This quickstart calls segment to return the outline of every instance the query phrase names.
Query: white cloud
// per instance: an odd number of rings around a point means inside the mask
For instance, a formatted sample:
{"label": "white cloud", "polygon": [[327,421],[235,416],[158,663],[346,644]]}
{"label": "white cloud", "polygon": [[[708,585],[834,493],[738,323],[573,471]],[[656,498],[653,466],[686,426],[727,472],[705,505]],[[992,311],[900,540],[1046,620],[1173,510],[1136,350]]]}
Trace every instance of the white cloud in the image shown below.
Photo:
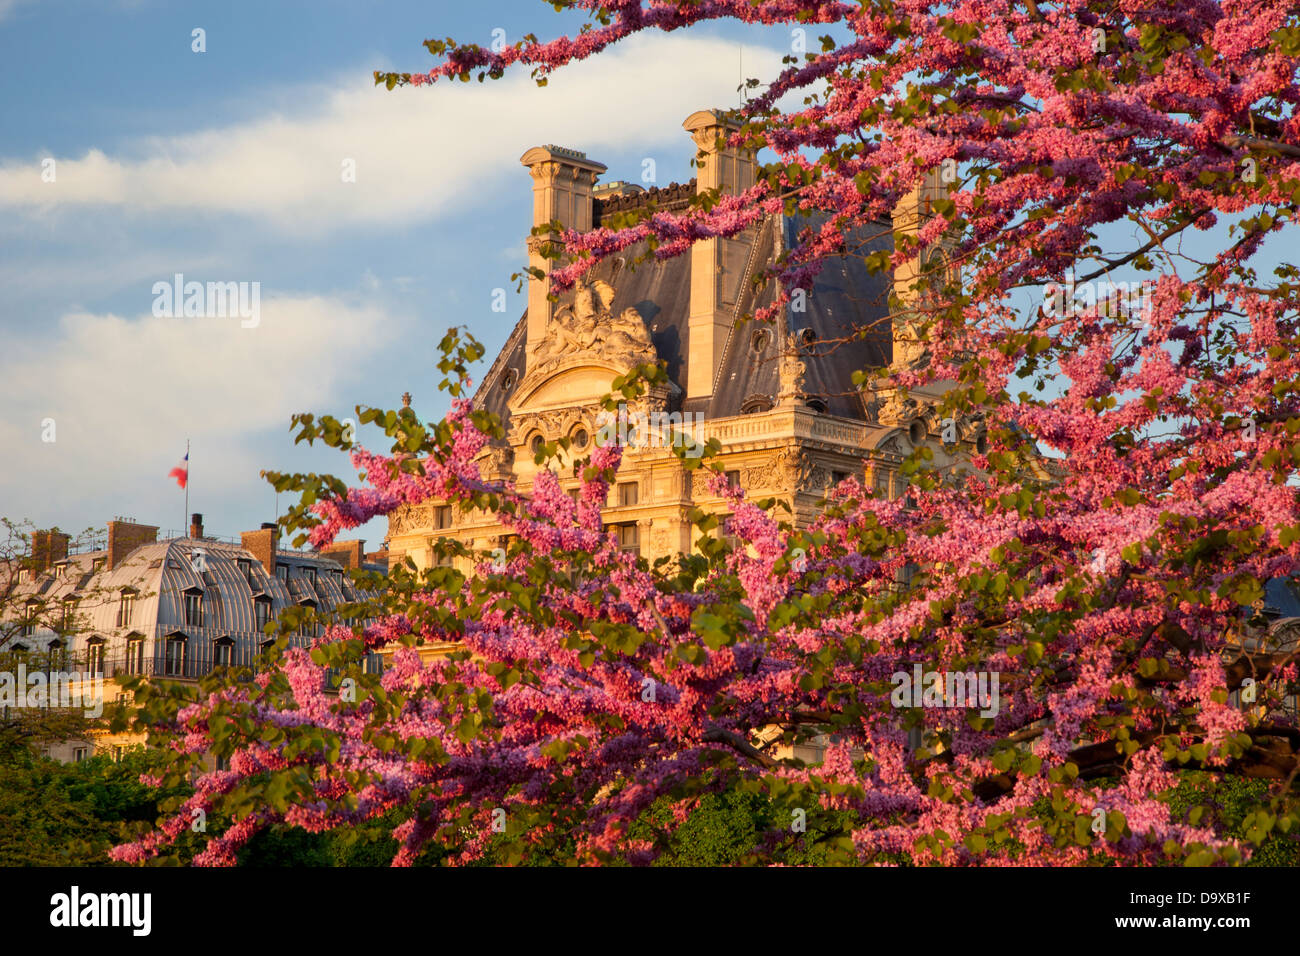
{"label": "white cloud", "polygon": [[[346,413],[356,401],[361,364],[385,351],[411,322],[371,302],[319,296],[264,296],[257,328],[242,328],[238,318],[128,318],[111,314],[70,313],[62,317],[56,336],[11,340],[0,360],[0,446],[8,452],[0,483],[0,499],[34,505],[36,488],[57,488],[63,510],[80,498],[134,494],[147,487],[166,488],[163,478],[191,436],[204,447],[204,484],[209,491],[247,489],[259,481],[248,438],[272,430],[286,437],[290,416],[299,411]],[[42,442],[42,421],[54,419],[56,442]]]}
{"label": "white cloud", "polygon": [[17,7],[30,0],[0,0],[0,22],[9,17]]}
{"label": "white cloud", "polygon": [[[740,46],[720,39],[678,34],[638,36],[591,60],[562,69],[541,89],[522,71],[495,82],[448,83],[390,92],[350,73],[323,102],[304,87],[299,113],[265,115],[247,123],[137,141],[115,156],[94,148],[79,158],[56,156],[55,182],[42,182],[42,156],[0,163],[0,206],[38,209],[92,205],[120,206],[136,214],[180,210],[231,212],[269,222],[288,232],[315,233],[361,225],[395,225],[427,220],[473,200],[507,176],[524,179],[517,160],[530,146],[552,142],[583,150],[598,161],[602,152],[642,147],[659,162],[691,156],[692,145],[679,124],[697,108],[735,103]],[[747,75],[774,76],[780,66],[780,51],[745,45],[744,66]],[[343,161],[356,161],[356,183],[343,182]],[[638,169],[611,169],[606,178],[639,178]]]}

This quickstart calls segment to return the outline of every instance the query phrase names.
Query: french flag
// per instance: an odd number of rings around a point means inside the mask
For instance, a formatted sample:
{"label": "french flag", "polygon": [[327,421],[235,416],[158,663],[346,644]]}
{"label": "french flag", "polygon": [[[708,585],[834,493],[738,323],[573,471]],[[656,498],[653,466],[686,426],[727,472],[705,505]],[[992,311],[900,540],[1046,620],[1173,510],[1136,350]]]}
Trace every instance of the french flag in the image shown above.
{"label": "french flag", "polygon": [[175,478],[179,487],[185,489],[188,479],[188,451],[184,457],[178,465],[170,471],[168,477]]}

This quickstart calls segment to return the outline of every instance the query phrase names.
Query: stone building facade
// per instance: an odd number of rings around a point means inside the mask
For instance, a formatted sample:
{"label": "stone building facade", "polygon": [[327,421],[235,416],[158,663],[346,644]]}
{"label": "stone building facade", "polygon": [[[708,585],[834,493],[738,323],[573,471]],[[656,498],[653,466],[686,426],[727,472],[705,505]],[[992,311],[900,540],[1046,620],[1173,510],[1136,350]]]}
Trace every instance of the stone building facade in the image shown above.
{"label": "stone building facade", "polygon": [[[664,360],[670,381],[627,407],[628,423],[677,424],[702,443],[714,437],[721,443],[721,468],[753,498],[775,497],[790,504],[796,525],[809,523],[830,486],[851,475],[891,497],[903,493],[900,465],[917,445],[928,444],[940,469],[958,467],[966,452],[982,440],[976,425],[962,424],[947,434],[931,409],[940,391],[900,398],[855,386],[853,372],[925,361],[925,350],[898,309],[889,305],[907,301],[919,259],[890,276],[868,272],[863,258],[875,250],[892,250],[894,233],[917,231],[941,188],[933,176],[898,207],[892,219],[857,237],[855,254],[827,264],[810,291],[801,290],[775,323],[744,320],[776,297],[773,284],[757,285],[753,278],[793,245],[806,219],[774,214],[732,239],[709,239],[674,259],[637,261],[639,248],[606,262],[556,301],[551,301],[549,278],[530,278],[528,307],[483,379],[473,402],[502,416],[508,437],[483,452],[485,478],[511,478],[527,493],[540,467],[551,467],[576,489],[572,463],[588,455],[603,426],[601,403],[614,379],[642,363]],[[754,155],[720,145],[730,121],[716,110],[692,114],[683,124],[697,152],[698,176],[691,183],[647,190],[620,181],[599,185],[605,166],[574,150],[549,145],[530,149],[520,158],[532,180],[534,226],[556,221],[585,232],[637,208],[683,209],[694,194],[713,188],[732,195],[753,185],[757,171]],[[701,471],[688,472],[664,441],[628,441],[605,521],[622,545],[649,559],[691,551],[695,532],[687,516],[693,507],[725,515],[725,501],[709,494]],[[439,537],[452,535],[475,550],[490,551],[504,542],[502,529],[484,512],[464,513],[432,500],[390,515],[388,543],[394,557],[409,556],[419,568],[437,562],[433,547]],[[571,451],[543,466],[533,463],[537,447],[562,436],[572,442]],[[536,235],[527,240],[531,265],[545,275],[553,266]]]}
{"label": "stone building facade", "polygon": [[[187,536],[157,539],[158,527],[120,519],[108,522],[105,545],[69,554],[69,536],[53,530],[33,533],[31,556],[17,569],[5,568],[4,580],[13,582],[0,610],[4,622],[0,650],[12,662],[30,658],[32,666],[100,677],[104,701],[111,702],[121,694],[118,679],[136,675],[172,681],[194,682],[217,669],[258,669],[260,656],[274,641],[263,629],[287,607],[304,607],[325,614],[341,603],[362,600],[347,572],[351,568],[386,571],[387,565],[379,554],[365,555],[362,541],[339,541],[319,553],[279,548],[279,529],[272,523],[242,534],[237,542],[205,534],[201,515],[195,514]],[[142,743],[141,737],[96,729],[90,739],[62,741],[47,751],[58,760],[77,760],[102,750]],[[290,638],[290,645],[307,646],[317,625],[309,625]],[[379,655],[371,655],[366,664],[377,671],[382,664]]]}

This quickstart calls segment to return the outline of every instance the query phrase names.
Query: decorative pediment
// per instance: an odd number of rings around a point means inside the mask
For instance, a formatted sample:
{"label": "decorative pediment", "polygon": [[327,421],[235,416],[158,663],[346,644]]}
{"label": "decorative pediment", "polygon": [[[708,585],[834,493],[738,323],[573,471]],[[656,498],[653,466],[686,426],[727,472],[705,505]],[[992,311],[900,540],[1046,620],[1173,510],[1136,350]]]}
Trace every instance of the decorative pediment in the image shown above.
{"label": "decorative pediment", "polygon": [[[608,392],[610,380],[641,364],[656,361],[658,356],[640,313],[632,306],[615,315],[611,309],[616,290],[608,283],[597,279],[589,283],[579,280],[547,324],[546,333],[540,341],[529,345],[526,374],[516,390],[511,412],[532,406],[558,404],[556,400],[571,396],[568,404],[578,404],[601,397]],[[598,394],[589,394],[596,378],[604,376]],[[542,387],[554,383],[544,391],[551,394],[542,394]]]}

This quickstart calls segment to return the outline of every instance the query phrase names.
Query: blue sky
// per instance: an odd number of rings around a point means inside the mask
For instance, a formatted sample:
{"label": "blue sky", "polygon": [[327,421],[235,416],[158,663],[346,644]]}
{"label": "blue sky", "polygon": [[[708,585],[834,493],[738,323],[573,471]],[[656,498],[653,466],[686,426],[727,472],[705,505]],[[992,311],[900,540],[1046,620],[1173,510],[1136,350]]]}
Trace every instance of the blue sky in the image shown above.
{"label": "blue sky", "polygon": [[[790,48],[790,32],[731,24],[635,37],[591,61],[564,69],[539,90],[523,71],[498,81],[389,92],[372,84],[373,70],[426,70],[434,61],[420,43],[433,36],[490,44],[498,28],[511,43],[528,31],[549,39],[582,23],[539,0],[464,2],[164,2],[160,0],[0,0],[0,433],[0,515],[75,531],[125,515],[172,530],[185,525],[184,496],[166,476],[192,440],[190,511],[203,512],[208,532],[232,536],[273,517],[277,500],[259,470],[352,472],[342,454],[293,445],[287,425],[297,411],[348,417],[356,404],[395,407],[407,389],[426,420],[441,416],[447,401],[436,389],[436,344],[450,325],[467,325],[488,348],[484,370],[525,307],[510,278],[523,264],[531,211],[531,181],[517,160],[530,147],[548,142],[581,149],[610,168],[604,179],[643,180],[644,161],[654,159],[656,185],[689,179],[694,150],[680,123],[697,108],[734,105],[741,76],[771,79]],[[155,317],[153,285],[180,273],[191,281],[261,283],[258,326],[244,329],[238,319]],[[1202,254],[1227,241],[1223,225],[1189,241]],[[1262,268],[1289,256],[1289,237],[1276,237]],[[378,548],[387,527],[375,521],[360,534]],[[496,289],[506,291],[506,312],[491,311]],[[204,30],[205,52],[192,51],[194,29]],[[344,162],[355,162],[355,182],[343,182]]]}
{"label": "blue sky", "polygon": [[[690,178],[693,150],[680,122],[697,108],[734,105],[740,76],[773,77],[789,36],[735,25],[639,37],[536,88],[523,71],[502,81],[389,92],[372,85],[374,69],[418,70],[433,64],[421,41],[445,36],[488,44],[499,27],[510,43],[528,31],[547,38],[581,22],[539,2],[282,2],[163,3],[146,0],[0,0],[0,326],[0,439],[10,456],[0,474],[0,514],[75,531],[123,515],[174,530],[183,524],[184,496],[166,476],[192,440],[190,510],[203,512],[208,532],[231,536],[273,517],[275,498],[260,469],[329,471],[352,477],[343,455],[292,445],[288,419],[299,410],[347,416],[355,404],[395,406],[408,388],[421,415],[434,419],[447,407],[436,387],[436,344],[449,325],[468,325],[493,356],[525,306],[509,277],[524,264],[532,186],[518,159],[531,146],[551,142],[582,150],[610,167],[605,179],[641,180],[644,159],[654,159],[656,185]],[[180,273],[191,282],[260,282],[261,310],[256,328],[243,328],[238,318],[155,317],[153,285]],[[363,530],[369,547],[378,547],[386,529],[377,521]],[[507,290],[506,313],[490,309],[496,288]],[[192,51],[194,28],[204,29],[205,52]],[[354,160],[356,182],[344,183],[341,169]]]}

